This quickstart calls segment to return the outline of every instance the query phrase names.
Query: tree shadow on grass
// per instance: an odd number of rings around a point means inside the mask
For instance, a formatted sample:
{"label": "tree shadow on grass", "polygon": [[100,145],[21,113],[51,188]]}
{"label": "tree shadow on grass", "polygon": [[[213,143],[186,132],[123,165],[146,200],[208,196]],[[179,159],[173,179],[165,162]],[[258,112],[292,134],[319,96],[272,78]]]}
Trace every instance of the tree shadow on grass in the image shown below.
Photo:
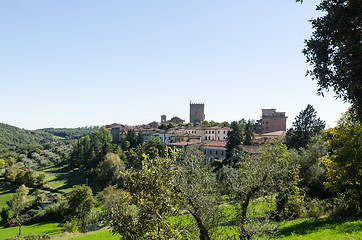
{"label": "tree shadow on grass", "polygon": [[70,169],[63,169],[60,171],[55,172],[52,172],[56,174],[56,177],[48,182],[48,183],[55,182],[61,182],[61,186],[53,188],[48,185],[48,187],[45,187],[45,189],[52,192],[56,192],[61,193],[59,192],[64,192],[64,190],[72,188],[74,185],[85,184],[85,178],[86,180],[85,174],[78,170],[79,171],[75,171],[69,170],[71,171],[64,171]]}
{"label": "tree shadow on grass", "polygon": [[326,219],[307,219],[302,222],[281,228],[277,236],[288,236],[296,234],[299,235],[304,235],[320,230],[325,230],[330,229],[335,231],[339,233],[350,233],[354,232],[361,231],[362,227],[362,221],[358,219],[354,219],[350,218],[346,219],[334,218],[330,218]]}

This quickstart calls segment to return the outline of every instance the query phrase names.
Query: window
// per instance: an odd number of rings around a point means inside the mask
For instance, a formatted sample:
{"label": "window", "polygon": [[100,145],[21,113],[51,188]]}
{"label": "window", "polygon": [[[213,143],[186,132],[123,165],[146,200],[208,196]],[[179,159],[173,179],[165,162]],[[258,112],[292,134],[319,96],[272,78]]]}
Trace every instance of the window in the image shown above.
{"label": "window", "polygon": [[218,155],[218,151],[216,149],[215,154],[216,155]]}
{"label": "window", "polygon": [[220,137],[218,137],[218,140],[220,140]]}
{"label": "window", "polygon": [[268,121],[266,121],[266,124],[268,124]]}
{"label": "window", "polygon": [[204,154],[206,155],[206,150],[204,150]]}
{"label": "window", "polygon": [[218,134],[220,134],[220,131],[218,131]]}
{"label": "window", "polygon": [[212,150],[210,150],[210,155],[212,155]]}
{"label": "window", "polygon": [[224,151],[221,151],[221,155],[224,155]]}
{"label": "window", "polygon": [[224,130],[224,135],[226,133]]}

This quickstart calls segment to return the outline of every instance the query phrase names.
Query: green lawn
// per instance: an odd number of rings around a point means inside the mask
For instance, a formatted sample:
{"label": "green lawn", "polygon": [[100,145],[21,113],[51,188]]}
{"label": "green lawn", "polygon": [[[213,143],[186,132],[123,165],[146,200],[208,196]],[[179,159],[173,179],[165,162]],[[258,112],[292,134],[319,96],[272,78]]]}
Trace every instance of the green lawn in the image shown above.
{"label": "green lawn", "polygon": [[68,240],[72,239],[87,240],[96,240],[100,239],[103,240],[111,240],[120,239],[120,236],[118,235],[112,235],[111,231],[107,228],[102,228],[102,229],[84,234],[78,233],[65,233],[58,235],[51,239],[58,240]]}
{"label": "green lawn", "polygon": [[[299,220],[290,221],[280,228],[280,233],[273,239],[294,240],[308,240],[312,239],[329,240],[329,239],[334,240],[355,239],[353,240],[362,239],[362,220],[358,219],[297,219]],[[107,240],[120,239],[119,235],[114,235],[106,228],[84,234],[77,233],[69,234],[63,234],[55,236],[53,239],[58,240],[79,239],[80,240],[94,240],[98,239]],[[182,214],[181,219],[186,220],[187,216]]]}
{"label": "green lawn", "polygon": [[58,167],[52,167],[47,169],[43,171],[46,175],[47,186],[49,186],[51,190],[52,189],[66,193],[72,190],[72,186],[80,184],[85,184],[84,175],[82,171],[78,170],[74,171],[67,166],[60,166]]}
{"label": "green lawn", "polygon": [[10,199],[13,194],[12,192],[8,191],[0,191],[0,211],[5,205],[6,207],[6,203],[9,199],[10,201]]}
{"label": "green lawn", "polygon": [[362,219],[299,219],[297,220],[288,222],[281,228],[279,233],[276,239],[291,240],[324,239],[338,240],[341,239],[362,239]]}
{"label": "green lawn", "polygon": [[[61,233],[60,228],[61,227],[57,227],[58,223],[41,223],[39,224],[35,224],[27,226],[22,226],[22,233],[25,237],[26,236],[30,234],[45,234],[52,235],[59,234]],[[17,235],[18,233],[18,227],[14,227],[6,228],[0,227],[0,239],[4,239],[12,237]]]}

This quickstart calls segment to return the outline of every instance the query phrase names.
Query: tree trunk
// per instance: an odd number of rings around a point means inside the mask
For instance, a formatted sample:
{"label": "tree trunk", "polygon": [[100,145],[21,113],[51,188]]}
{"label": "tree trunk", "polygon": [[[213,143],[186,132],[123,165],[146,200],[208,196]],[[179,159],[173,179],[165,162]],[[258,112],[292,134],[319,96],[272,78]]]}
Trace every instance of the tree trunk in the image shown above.
{"label": "tree trunk", "polygon": [[247,233],[246,226],[247,213],[248,207],[251,197],[253,193],[251,192],[249,192],[246,197],[245,201],[241,204],[242,211],[241,218],[240,229],[241,227],[240,239],[243,240],[250,239],[251,236],[250,233]]}
{"label": "tree trunk", "polygon": [[19,223],[19,236],[23,235],[22,234],[21,228],[22,226],[20,222]]}
{"label": "tree trunk", "polygon": [[197,221],[198,228],[200,232],[200,237],[199,235],[200,240],[210,240],[210,239],[208,231],[204,225],[201,218],[200,217],[197,213],[197,208],[194,204],[191,198],[188,198],[188,200],[190,204],[194,210],[195,211],[190,211],[190,212],[195,219],[196,223]]}
{"label": "tree trunk", "polygon": [[191,213],[193,217],[194,217],[196,221],[200,232],[200,237],[199,235],[200,240],[210,240],[210,238],[208,232],[208,231],[203,224],[201,218],[196,214],[192,212]]}

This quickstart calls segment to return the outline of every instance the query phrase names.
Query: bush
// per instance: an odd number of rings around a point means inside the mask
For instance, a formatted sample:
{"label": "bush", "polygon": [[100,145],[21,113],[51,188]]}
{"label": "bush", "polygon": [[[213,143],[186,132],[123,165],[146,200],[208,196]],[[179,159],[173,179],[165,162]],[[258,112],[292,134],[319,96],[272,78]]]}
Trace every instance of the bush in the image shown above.
{"label": "bush", "polygon": [[285,210],[284,208],[285,214],[284,212],[285,217],[290,218],[298,218],[305,217],[306,213],[304,196],[298,195],[293,195],[289,197],[286,204],[285,205]]}
{"label": "bush", "polygon": [[307,216],[310,217],[316,218],[321,217],[325,210],[324,202],[318,199],[314,198],[310,200],[306,203]]}
{"label": "bush", "polygon": [[100,221],[102,218],[102,214],[100,212],[93,210],[92,210],[87,217],[87,223],[90,224],[96,223]]}
{"label": "bush", "polygon": [[66,223],[64,223],[61,229],[64,232],[70,232],[72,233],[77,232],[79,227],[78,228],[79,223],[78,225],[78,220],[74,220],[76,219],[73,220],[69,222],[68,220]]}
{"label": "bush", "polygon": [[45,208],[44,210],[32,210],[37,214],[34,214],[32,220],[31,218],[31,222],[37,223],[40,222],[57,221],[61,221],[64,220],[67,209],[65,202],[59,202],[57,203],[53,203]]}

